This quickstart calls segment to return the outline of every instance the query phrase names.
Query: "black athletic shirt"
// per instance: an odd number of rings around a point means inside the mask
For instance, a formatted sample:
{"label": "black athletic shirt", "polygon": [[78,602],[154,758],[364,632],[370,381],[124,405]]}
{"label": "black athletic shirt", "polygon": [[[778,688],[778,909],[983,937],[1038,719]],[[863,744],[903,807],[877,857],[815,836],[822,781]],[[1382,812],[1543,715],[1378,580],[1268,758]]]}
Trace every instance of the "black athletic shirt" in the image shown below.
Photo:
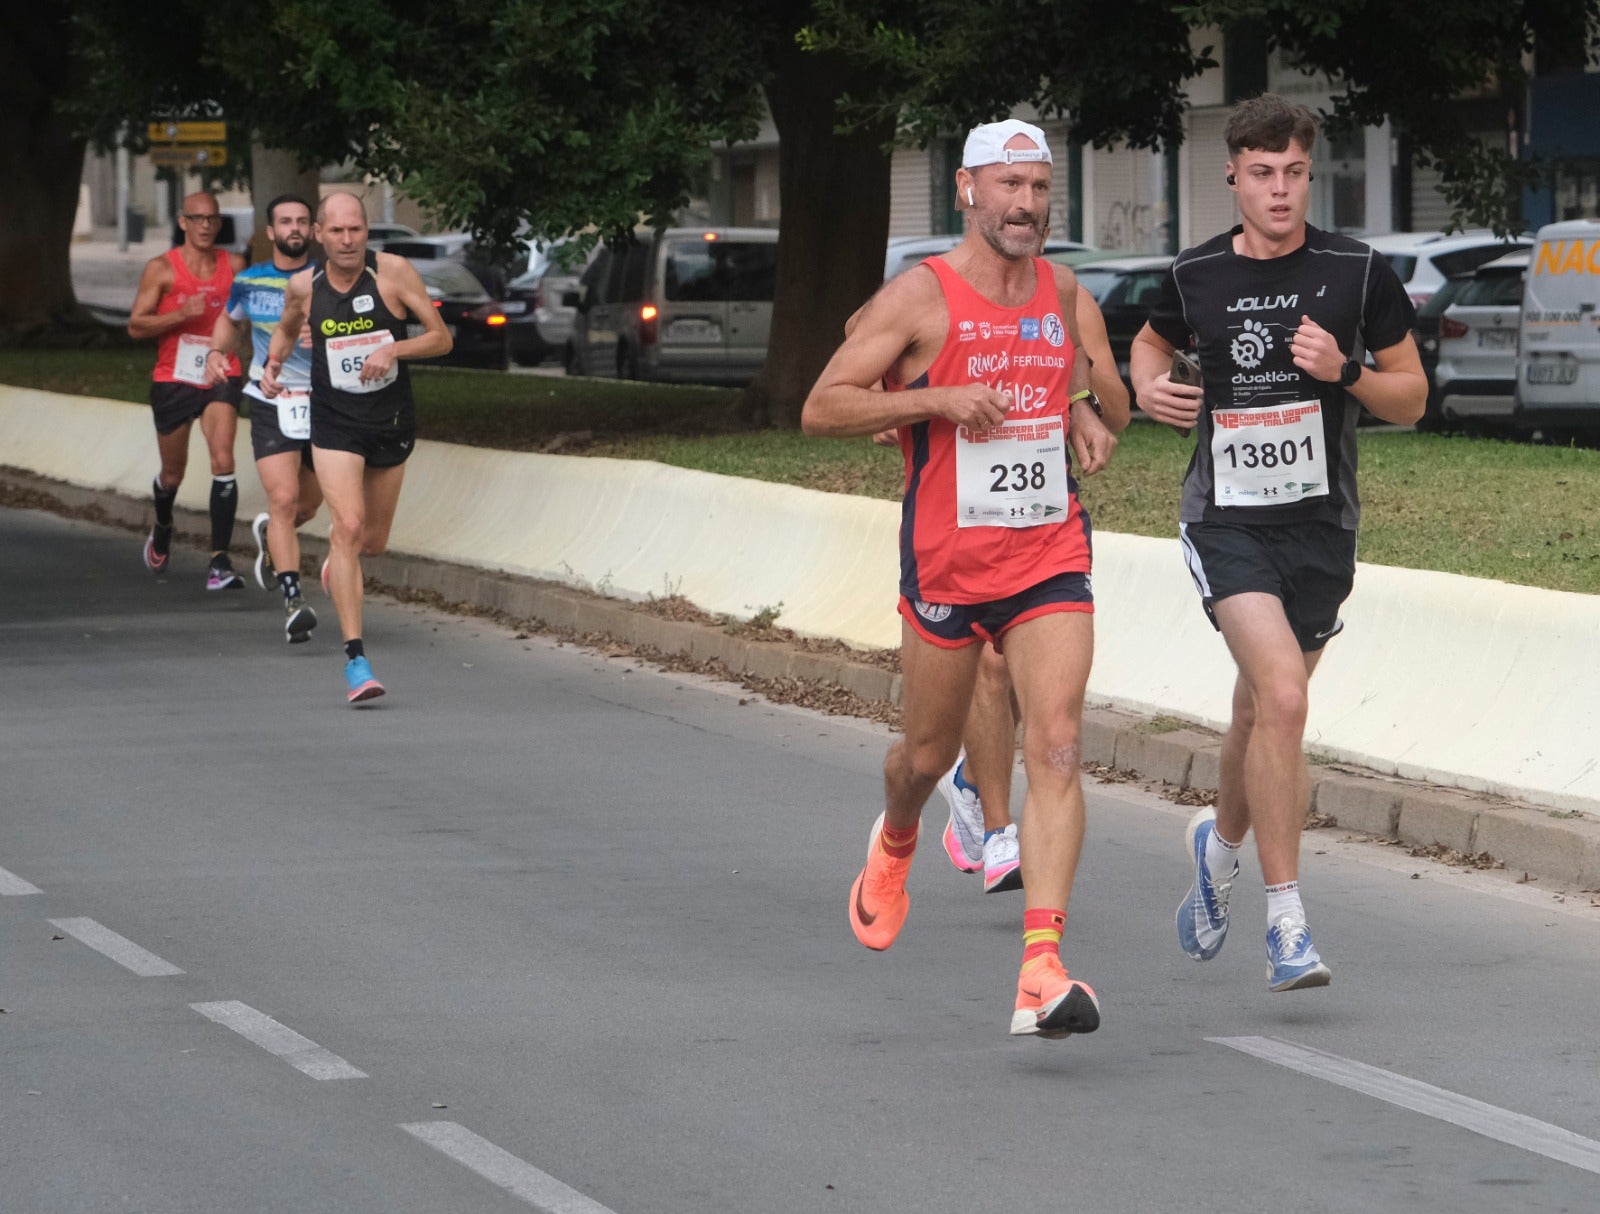
{"label": "black athletic shirt", "polygon": [[[1222,521],[1271,524],[1323,519],[1354,531],[1358,522],[1356,426],[1361,405],[1337,384],[1320,382],[1294,365],[1290,340],[1305,315],[1330,332],[1347,356],[1361,359],[1363,350],[1385,350],[1408,337],[1416,312],[1391,266],[1365,243],[1307,226],[1305,244],[1285,256],[1267,259],[1244,258],[1232,250],[1241,226],[1177,255],[1148,321],[1155,332],[1179,350],[1194,348],[1203,371],[1204,401],[1197,425],[1197,445],[1185,477],[1180,516],[1181,522]],[[1215,480],[1212,458],[1212,410],[1270,406],[1315,399],[1321,401],[1329,493],[1286,505],[1218,506],[1213,501]]]}
{"label": "black athletic shirt", "polygon": [[[326,412],[362,426],[406,426],[414,423],[414,408],[407,367],[402,360],[395,363],[397,374],[393,381],[377,390],[362,392],[333,386],[334,371],[350,377],[358,371],[364,348],[340,349],[336,345],[343,339],[388,331],[397,342],[407,337],[407,322],[388,311],[376,281],[377,254],[368,250],[363,271],[349,291],[340,295],[327,280],[325,263],[317,266],[312,280],[310,318],[312,336],[311,401],[313,412]],[[329,362],[329,341],[336,342],[333,364]]]}

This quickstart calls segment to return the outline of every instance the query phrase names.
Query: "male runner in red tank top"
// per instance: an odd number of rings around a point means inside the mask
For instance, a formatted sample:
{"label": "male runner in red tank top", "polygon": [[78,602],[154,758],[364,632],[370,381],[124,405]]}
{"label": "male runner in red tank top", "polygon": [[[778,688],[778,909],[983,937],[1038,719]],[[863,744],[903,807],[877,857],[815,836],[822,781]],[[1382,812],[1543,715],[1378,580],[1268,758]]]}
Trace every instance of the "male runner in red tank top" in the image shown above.
{"label": "male runner in red tank top", "polygon": [[1093,645],[1089,529],[1070,471],[1069,442],[1087,472],[1103,465],[1115,440],[1097,418],[1076,320],[1076,279],[1070,270],[1037,258],[1049,209],[1051,153],[1039,128],[1012,120],[972,130],[955,183],[969,220],[962,244],[885,284],[824,370],[806,401],[801,422],[807,434],[852,438],[899,427],[907,471],[901,535],[902,695],[904,733],[885,761],[886,810],[871,829],[867,864],[850,891],[849,918],[859,940],[870,949],[887,949],[897,937],[910,903],[905,887],[923,805],[956,758],[984,640],[1006,652],[1025,725],[1024,759],[1029,783],[1022,843],[1025,902],[1023,960],[1010,1032],[1056,1038],[1097,1029],[1101,1011],[1091,987],[1066,975],[1058,951],[1085,825],[1078,751],[1082,706]]}
{"label": "male runner in red tank top", "polygon": [[144,563],[156,574],[166,570],[172,533],[173,503],[186,469],[192,423],[198,418],[207,444],[213,478],[210,499],[212,555],[206,584],[209,590],[242,589],[244,580],[233,570],[228,553],[237,506],[234,447],[243,377],[236,356],[226,350],[227,376],[220,385],[208,386],[206,363],[215,324],[228,299],[234,273],[245,264],[237,254],[215,248],[222,220],[216,199],[208,193],[193,193],[183,200],[179,221],[184,243],[146,263],[129,317],[128,332],[135,339],[158,338],[158,350],[150,394],[161,466],[153,487],[156,521],[144,545]]}

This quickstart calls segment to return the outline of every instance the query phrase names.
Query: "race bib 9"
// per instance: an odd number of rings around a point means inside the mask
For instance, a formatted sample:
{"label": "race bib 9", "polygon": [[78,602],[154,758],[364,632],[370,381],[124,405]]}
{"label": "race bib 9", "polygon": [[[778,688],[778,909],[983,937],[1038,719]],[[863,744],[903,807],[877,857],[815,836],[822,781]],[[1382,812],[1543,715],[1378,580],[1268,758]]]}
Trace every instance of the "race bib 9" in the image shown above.
{"label": "race bib 9", "polygon": [[1215,410],[1212,415],[1211,449],[1214,474],[1214,503],[1220,507],[1259,507],[1286,504],[1328,495],[1327,464],[1321,404],[1316,400],[1247,409]]}
{"label": "race bib 9", "polygon": [[326,343],[325,352],[332,387],[345,392],[361,394],[375,392],[396,381],[399,371],[398,362],[392,364],[387,375],[364,383],[360,377],[366,359],[376,350],[394,342],[393,334],[387,328],[329,339]]}
{"label": "race bib 9", "polygon": [[178,339],[173,369],[174,380],[204,388],[207,382],[205,367],[209,346],[208,338],[183,333]]}

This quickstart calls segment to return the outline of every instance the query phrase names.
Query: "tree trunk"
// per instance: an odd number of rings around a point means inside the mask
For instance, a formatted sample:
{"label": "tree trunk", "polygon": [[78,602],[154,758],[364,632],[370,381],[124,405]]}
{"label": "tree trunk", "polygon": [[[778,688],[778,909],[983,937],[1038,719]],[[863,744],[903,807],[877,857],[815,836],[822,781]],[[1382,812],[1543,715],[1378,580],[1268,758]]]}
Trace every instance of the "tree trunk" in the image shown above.
{"label": "tree trunk", "polygon": [[740,413],[753,424],[797,428],[801,407],[816,378],[842,340],[845,321],[881,284],[890,205],[890,143],[895,132],[892,120],[879,121],[846,134],[836,133],[838,99],[845,93],[867,94],[871,82],[834,55],[803,53],[791,37],[780,41],[767,98],[779,136],[780,235],[777,248],[776,289],[766,365],[745,392]]}
{"label": "tree trunk", "polygon": [[265,261],[272,253],[271,241],[264,235],[267,224],[266,207],[276,196],[293,193],[307,202],[314,215],[319,201],[319,172],[315,167],[303,169],[298,154],[282,149],[265,147],[258,141],[253,141],[251,152],[251,189],[255,215],[255,225],[251,246],[251,262]]}
{"label": "tree trunk", "polygon": [[6,21],[6,34],[0,43],[0,225],[0,344],[92,333],[93,322],[77,307],[71,277],[70,248],[86,145],[56,113],[55,101],[69,89],[70,27],[64,3],[38,2],[17,7]]}

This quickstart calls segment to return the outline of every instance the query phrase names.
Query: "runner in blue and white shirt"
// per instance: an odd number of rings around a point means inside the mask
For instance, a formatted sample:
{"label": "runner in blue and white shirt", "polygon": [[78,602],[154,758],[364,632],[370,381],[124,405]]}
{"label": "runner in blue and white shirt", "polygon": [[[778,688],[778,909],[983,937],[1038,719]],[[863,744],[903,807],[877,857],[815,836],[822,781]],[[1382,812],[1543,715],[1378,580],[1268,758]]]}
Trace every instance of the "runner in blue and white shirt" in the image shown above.
{"label": "runner in blue and white shirt", "polygon": [[301,198],[287,194],[274,199],[267,208],[267,233],[275,248],[272,258],[236,273],[224,313],[218,318],[207,363],[208,373],[221,373],[227,351],[240,342],[243,322],[248,322],[253,346],[244,394],[249,400],[252,447],[269,509],[255,518],[251,528],[258,550],[254,576],[262,589],[280,588],[285,596],[286,636],[290,643],[305,642],[316,624],[315,612],[303,601],[299,584],[300,554],[297,528],[315,515],[323,496],[312,466],[309,420],[311,349],[309,334],[302,335],[278,375],[286,390],[269,399],[259,385],[270,342],[283,309],[284,291],[290,277],[309,263],[312,217],[310,206]]}

